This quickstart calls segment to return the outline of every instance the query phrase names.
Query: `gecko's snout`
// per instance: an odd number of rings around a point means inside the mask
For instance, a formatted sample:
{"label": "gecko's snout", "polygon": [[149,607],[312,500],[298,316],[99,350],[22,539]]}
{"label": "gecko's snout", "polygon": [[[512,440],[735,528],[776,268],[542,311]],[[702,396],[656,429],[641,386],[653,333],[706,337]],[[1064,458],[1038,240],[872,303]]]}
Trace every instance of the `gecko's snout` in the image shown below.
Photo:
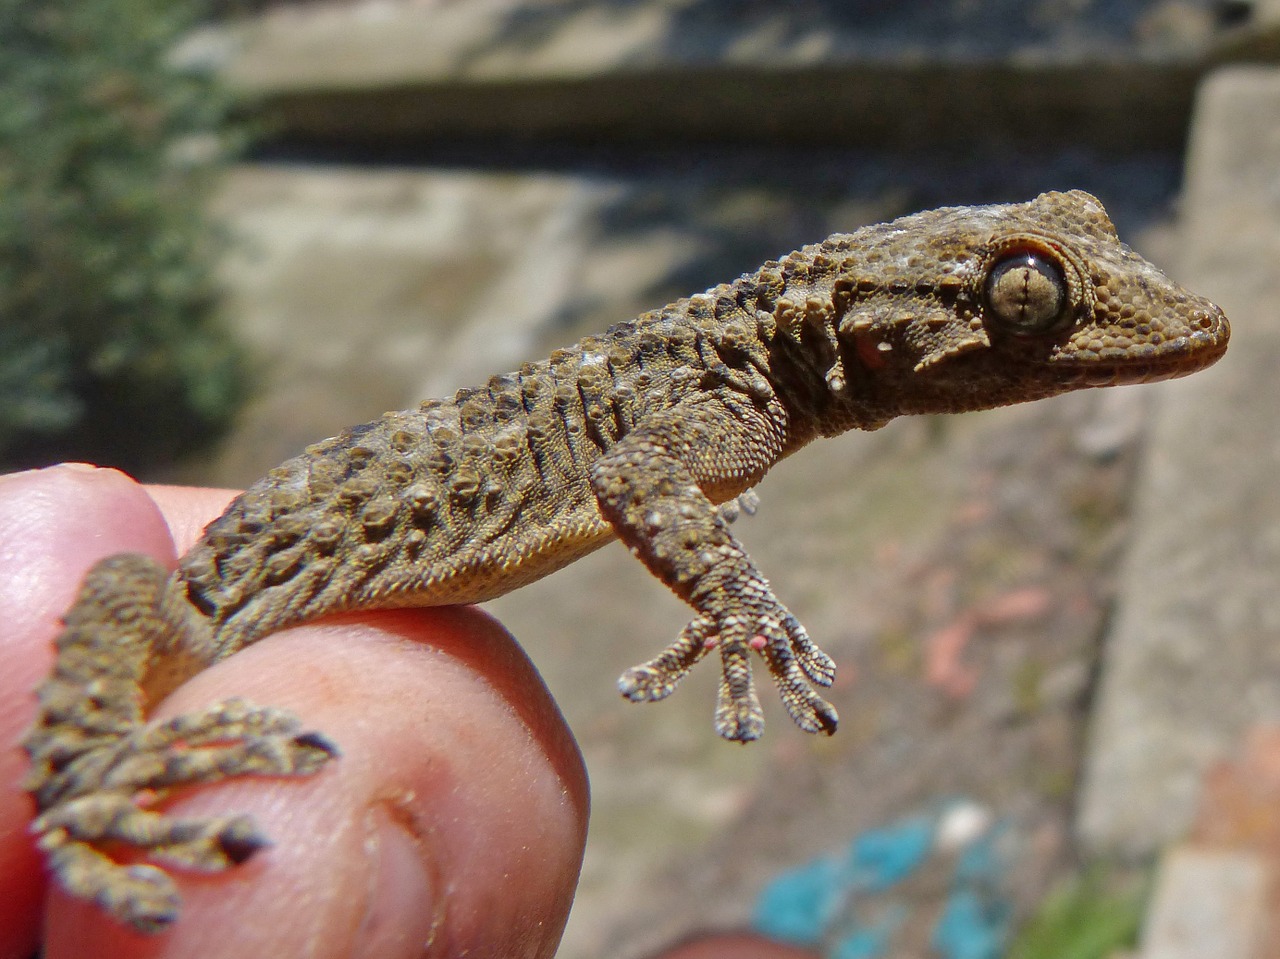
{"label": "gecko's snout", "polygon": [[1219,350],[1225,351],[1230,335],[1230,324],[1221,308],[1214,304],[1206,301],[1206,307],[1196,311],[1189,317],[1189,325],[1192,330],[1192,337],[1198,339],[1207,346],[1216,345]]}
{"label": "gecko's snout", "polygon": [[1193,311],[1187,316],[1186,353],[1191,361],[1187,365],[1186,373],[1211,365],[1225,353],[1228,346],[1231,333],[1229,321],[1221,308],[1206,300],[1202,308]]}

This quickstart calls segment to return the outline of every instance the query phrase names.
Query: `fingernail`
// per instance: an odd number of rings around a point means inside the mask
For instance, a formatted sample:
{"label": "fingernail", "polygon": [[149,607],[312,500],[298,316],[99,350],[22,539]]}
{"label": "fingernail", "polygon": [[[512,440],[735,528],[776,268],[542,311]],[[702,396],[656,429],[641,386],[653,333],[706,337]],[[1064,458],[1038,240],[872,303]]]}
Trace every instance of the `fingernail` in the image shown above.
{"label": "fingernail", "polygon": [[355,938],[352,956],[364,959],[418,959],[427,950],[440,923],[442,910],[434,894],[436,886],[425,862],[422,842],[393,811],[384,807],[375,813],[380,821],[370,839],[371,853],[376,859],[367,913]]}
{"label": "fingernail", "polygon": [[54,477],[67,473],[90,474],[100,472],[117,472],[109,468],[105,468],[81,462],[65,462],[43,467],[30,468],[7,473],[0,473],[0,485],[7,485],[27,482],[45,477]]}

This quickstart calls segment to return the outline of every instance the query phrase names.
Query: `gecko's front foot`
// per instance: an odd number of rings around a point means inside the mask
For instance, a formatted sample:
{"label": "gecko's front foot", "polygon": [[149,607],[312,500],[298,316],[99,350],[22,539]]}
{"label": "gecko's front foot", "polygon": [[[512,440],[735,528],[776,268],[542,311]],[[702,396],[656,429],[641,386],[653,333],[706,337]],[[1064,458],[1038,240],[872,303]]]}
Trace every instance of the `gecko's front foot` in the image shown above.
{"label": "gecko's front foot", "polygon": [[831,686],[835,672],[834,662],[810,639],[796,617],[775,601],[762,610],[736,610],[718,618],[703,613],[687,625],[675,642],[654,659],[626,671],[618,680],[619,691],[632,702],[656,701],[668,697],[691,667],[712,649],[719,648],[722,664],[722,676],[715,716],[715,731],[725,739],[747,743],[761,737],[764,727],[764,716],[752,677],[749,653],[754,650],[764,658],[785,706],[795,723],[805,732],[833,734],[839,719],[833,706],[818,695],[812,686]]}
{"label": "gecko's front foot", "polygon": [[338,751],[319,734],[302,732],[292,714],[233,699],[197,713],[141,725],[121,735],[105,735],[87,743],[78,731],[46,726],[33,731],[26,744],[34,765],[25,787],[34,794],[41,812],[31,828],[57,879],[71,894],[94,901],[119,920],[142,932],[158,932],[177,918],[179,899],[173,880],[160,868],[145,864],[124,865],[114,858],[122,851],[134,850],[150,858],[202,871],[218,871],[243,862],[268,843],[247,815],[182,819],[147,806],[179,788],[244,775],[306,775],[316,772]]}

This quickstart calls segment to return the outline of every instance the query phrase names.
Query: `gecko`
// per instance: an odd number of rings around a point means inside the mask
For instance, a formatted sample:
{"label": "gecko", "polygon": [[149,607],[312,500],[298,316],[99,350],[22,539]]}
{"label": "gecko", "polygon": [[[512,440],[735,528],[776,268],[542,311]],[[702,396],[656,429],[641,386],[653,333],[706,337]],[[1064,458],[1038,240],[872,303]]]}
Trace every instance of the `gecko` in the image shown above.
{"label": "gecko", "polygon": [[745,743],[761,736],[764,716],[752,676],[752,659],[762,660],[790,717],[805,732],[832,734],[838,713],[817,691],[832,684],[835,666],[782,603],[730,530],[730,506],[778,462],[819,437],[879,428],[897,416],[989,409],[1080,389],[1169,379],[1207,367],[1226,351],[1230,325],[1218,306],[1179,287],[1120,241],[1100,201],[1081,191],[1047,193],[1024,203],[936,209],[829,237],[707,291],[637,317],[448,399],[429,400],[310,446],[240,494],[171,572],[137,553],[106,557],[89,571],[58,635],[53,673],[38,689],[38,719],[23,743],[32,763],[25,785],[38,808],[32,829],[52,873],[65,888],[141,932],[159,932],[176,920],[181,906],[174,879],[161,864],[216,872],[243,862],[269,842],[246,815],[181,820],[164,813],[163,798],[177,788],[248,774],[310,776],[337,757],[336,746],[285,711],[234,698],[166,722],[147,720],[150,709],[187,678],[273,632],[335,611],[471,603],[491,599],[559,569],[616,537],[693,611],[693,618],[668,648],[617,681],[622,695],[635,702],[663,700],[700,659],[718,653],[722,673],[713,722],[720,737]]}

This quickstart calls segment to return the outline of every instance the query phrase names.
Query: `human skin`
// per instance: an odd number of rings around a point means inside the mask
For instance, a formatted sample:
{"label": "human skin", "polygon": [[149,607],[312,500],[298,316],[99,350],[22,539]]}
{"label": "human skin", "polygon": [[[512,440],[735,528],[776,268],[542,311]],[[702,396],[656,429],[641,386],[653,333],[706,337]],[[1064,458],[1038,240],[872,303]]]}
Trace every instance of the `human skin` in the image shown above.
{"label": "human skin", "polygon": [[200,787],[173,798],[166,808],[194,816],[248,811],[274,843],[247,863],[218,875],[177,871],[184,911],[172,931],[150,938],[124,929],[95,908],[46,885],[42,862],[26,831],[34,806],[19,785],[27,764],[19,742],[35,716],[34,689],[52,666],[52,639],[86,569],[98,558],[122,551],[145,552],[171,565],[233,496],[233,491],[140,486],[118,472],[75,465],[0,477],[0,724],[0,930],[0,957],[28,957],[43,940],[44,956],[153,957],[276,955],[391,957],[475,955],[552,957],[578,880],[588,809],[586,776],[575,743],[537,673],[509,634],[487,615],[468,607],[347,614],[278,633],[199,674],[156,708],[156,717],[173,717],[233,695],[288,708],[339,745],[342,758],[312,778],[246,778]]}
{"label": "human skin", "polygon": [[695,937],[655,955],[652,959],[822,959],[819,953],[778,942],[750,933],[737,933],[732,932]]}

